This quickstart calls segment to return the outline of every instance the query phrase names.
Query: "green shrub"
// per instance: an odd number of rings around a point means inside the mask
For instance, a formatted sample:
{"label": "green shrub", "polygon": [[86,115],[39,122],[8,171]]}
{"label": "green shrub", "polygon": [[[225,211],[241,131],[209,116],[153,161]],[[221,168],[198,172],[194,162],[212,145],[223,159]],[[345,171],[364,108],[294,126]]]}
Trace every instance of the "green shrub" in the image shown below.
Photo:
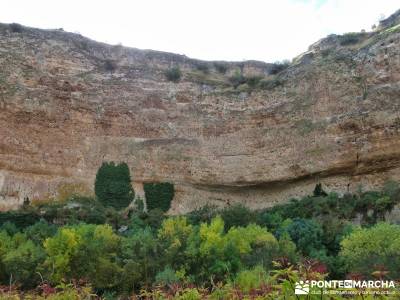
{"label": "green shrub", "polygon": [[[37,290],[29,291],[23,290],[19,290],[13,285],[10,289],[6,288],[0,290],[0,300],[19,300],[23,299],[36,300],[81,300],[86,299],[84,300],[92,299],[96,298],[94,292],[90,286],[80,286],[69,284],[63,284],[57,287],[57,289],[50,286],[46,283],[37,288]],[[42,296],[38,290],[43,290]]]}
{"label": "green shrub", "polygon": [[328,217],[328,218],[320,220],[320,224],[323,230],[322,242],[326,249],[328,254],[334,256],[338,255],[340,249],[340,245],[341,241],[353,231],[354,225],[348,221]]}
{"label": "green shrub", "polygon": [[0,231],[0,282],[3,283],[7,282],[9,279],[5,266],[3,262],[4,257],[15,248],[13,244],[12,238],[8,234],[8,233],[4,231]]}
{"label": "green shrub", "polygon": [[276,255],[279,248],[278,243],[274,236],[265,229],[257,225],[251,224],[245,227],[232,227],[225,235],[224,230],[224,223],[221,217],[218,216],[212,220],[210,224],[202,223],[198,231],[193,231],[194,235],[189,240],[189,244],[187,252],[188,257],[187,261],[192,263],[189,274],[196,274],[199,281],[203,281],[208,279],[211,271],[215,275],[215,280],[225,280],[236,274],[243,266],[247,266],[251,267],[258,265],[271,266],[272,262]]}
{"label": "green shrub", "polygon": [[225,74],[228,68],[228,65],[226,63],[220,62],[214,62],[214,66],[217,71],[218,72],[222,74]]}
{"label": "green shrub", "polygon": [[297,262],[298,258],[297,249],[296,250],[296,245],[291,239],[288,233],[284,232],[280,237],[278,242],[279,246],[279,250],[277,254],[279,258],[283,258],[288,260],[289,262],[293,263]]}
{"label": "green shrub", "polygon": [[236,88],[240,85],[246,83],[246,79],[238,69],[230,78],[229,76],[229,80],[234,87],[235,88]]}
{"label": "green shrub", "polygon": [[98,201],[93,198],[76,196],[74,196],[61,203],[57,202],[47,203],[38,205],[33,208],[33,211],[37,211],[38,215],[40,212],[40,220],[43,220],[49,223],[56,223],[59,225],[69,225],[76,224],[81,222],[97,224],[104,224],[107,220],[106,208]]}
{"label": "green shrub", "polygon": [[400,184],[394,181],[388,181],[386,182],[385,183],[382,192],[385,195],[389,196],[394,203],[396,203],[400,202]]}
{"label": "green shrub", "polygon": [[384,218],[384,216],[385,212],[389,211],[393,208],[394,204],[390,197],[388,196],[383,196],[381,197],[380,197],[376,200],[374,208],[374,212],[381,217],[382,221]]}
{"label": "green shrub", "polygon": [[379,223],[373,227],[355,230],[341,242],[342,249],[340,253],[351,272],[358,272],[372,279],[372,272],[384,269],[389,272],[387,276],[390,278],[395,279],[399,278],[400,274],[400,226],[386,223]]}
{"label": "green shrub", "polygon": [[161,227],[158,231],[158,238],[163,248],[162,262],[167,265],[175,269],[178,269],[186,264],[186,259],[184,253],[187,247],[189,237],[193,234],[194,230],[192,225],[187,223],[187,219],[184,217],[173,217],[164,220]]}
{"label": "green shrub", "polygon": [[168,81],[177,82],[179,82],[182,76],[182,73],[179,67],[175,66],[165,71],[165,75]]}
{"label": "green shrub", "polygon": [[158,208],[165,212],[169,210],[172,201],[174,196],[174,185],[165,181],[164,183],[144,183],[144,187],[145,197],[147,205],[148,210],[150,210]]}
{"label": "green shrub", "polygon": [[320,51],[322,57],[325,58],[330,56],[334,51],[332,48],[326,48],[328,49],[324,49]]}
{"label": "green shrub", "polygon": [[193,224],[197,225],[201,223],[208,223],[212,220],[211,219],[215,217],[218,212],[217,207],[213,206],[207,204],[207,205],[198,208],[187,214],[187,217],[190,223]]}
{"label": "green shrub", "polygon": [[41,280],[40,275],[36,273],[37,267],[43,262],[45,258],[45,254],[43,248],[40,246],[35,245],[32,241],[27,240],[23,242],[15,249],[11,251],[4,255],[3,260],[7,274],[13,278],[17,282],[25,288],[32,288],[36,286]]}
{"label": "green shrub", "polygon": [[199,62],[201,61],[195,63],[195,65],[196,69],[203,72],[204,73],[208,73],[209,71],[209,67],[207,63],[203,62]]}
{"label": "green shrub", "polygon": [[250,270],[244,270],[238,273],[235,280],[235,286],[236,286],[243,292],[248,293],[252,290],[260,288],[263,285],[267,283],[268,277],[267,273],[263,268],[262,266],[256,266],[254,269]]}
{"label": "green shrub", "polygon": [[254,88],[258,86],[259,82],[261,81],[263,77],[261,76],[251,76],[247,78],[246,77],[246,82],[250,88]]}
{"label": "green shrub", "polygon": [[379,192],[375,191],[367,191],[369,192],[365,192],[359,195],[359,197],[356,202],[356,207],[357,211],[361,212],[365,212],[369,210],[369,209],[373,209],[374,205],[376,202],[381,196],[381,194]]}
{"label": "green shrub", "polygon": [[167,218],[162,210],[158,209],[153,209],[146,213],[147,212],[135,212],[131,215],[128,228],[129,228],[129,232],[135,232],[138,230],[142,230],[147,228],[150,229],[155,233],[161,226],[163,221]]}
{"label": "green shrub", "polygon": [[17,227],[18,229],[22,229],[34,224],[40,220],[40,215],[35,211],[30,211],[18,210],[16,211],[12,211],[0,212],[0,225],[2,225],[7,222],[11,223]]}
{"label": "green shrub", "polygon": [[385,213],[391,210],[398,203],[400,198],[397,192],[397,185],[392,183],[380,192],[376,191],[369,191],[355,195],[347,193],[341,196],[335,193],[330,193],[327,195],[317,188],[314,193],[321,196],[306,196],[300,199],[291,199],[289,203],[275,206],[271,208],[257,212],[258,217],[257,222],[268,227],[273,231],[276,223],[280,222],[278,219],[274,221],[271,214],[278,214],[282,219],[299,217],[302,218],[324,218],[324,216],[333,216],[345,220],[353,219],[358,214],[363,214],[363,224],[375,224],[377,220],[383,220]]}
{"label": "green shrub", "polygon": [[200,294],[196,288],[186,288],[188,289],[184,289],[177,297],[174,298],[177,300],[201,300],[202,298],[201,294]]}
{"label": "green shrub", "polygon": [[290,62],[286,60],[279,62],[275,62],[271,67],[268,74],[275,75],[281,72],[286,69],[290,66]]}
{"label": "green shrub", "polygon": [[155,209],[151,209],[148,213],[142,214],[142,217],[146,225],[154,230],[158,230],[161,226],[162,223],[166,217],[164,212],[162,209],[158,208],[153,208]]}
{"label": "green shrub", "polygon": [[131,185],[131,179],[129,169],[126,163],[121,163],[117,165],[113,162],[107,163],[108,162],[103,162],[96,175],[95,184],[95,193],[97,198],[103,205],[108,206],[114,207],[116,209],[121,209],[127,207],[131,203],[134,198],[134,192]]}
{"label": "green shrub", "polygon": [[260,225],[266,227],[270,231],[274,233],[276,232],[276,231],[280,226],[283,221],[282,215],[278,212],[269,212],[264,210],[257,213],[256,218],[256,223]]}
{"label": "green shrub", "polygon": [[141,230],[138,230],[132,235],[123,240],[122,245],[122,258],[124,263],[123,274],[122,278],[124,278],[124,288],[126,291],[130,291],[134,289],[138,290],[145,287],[150,287],[154,281],[156,275],[159,271],[161,267],[160,264],[160,246],[156,237],[150,228],[146,228]]}
{"label": "green shrub", "polygon": [[122,272],[116,261],[117,253],[119,253],[121,238],[114,233],[109,225],[92,225],[83,224],[75,226],[60,228],[56,235],[48,239],[44,242],[44,246],[47,256],[43,266],[52,282],[59,284],[64,281],[68,281],[74,278],[88,278],[94,287],[104,289],[114,287],[120,282],[119,276]]}
{"label": "green shrub", "polygon": [[339,37],[339,41],[340,45],[344,46],[356,44],[360,41],[364,34],[360,33],[347,33]]}
{"label": "green shrub", "polygon": [[179,282],[179,278],[176,275],[174,270],[169,267],[166,267],[164,270],[158,273],[157,274],[155,278],[155,284],[161,286],[167,286],[173,284],[175,284]]}
{"label": "green shrub", "polygon": [[19,230],[15,225],[16,224],[9,222],[11,221],[7,221],[0,226],[0,231],[4,231],[8,233],[7,234],[12,236],[13,235],[20,231]]}
{"label": "green shrub", "polygon": [[57,227],[55,225],[47,223],[46,221],[42,220],[30,226],[25,229],[24,232],[28,238],[34,242],[34,243],[38,245],[42,245],[45,240],[50,237],[54,236],[57,231]]}
{"label": "green shrub", "polygon": [[260,88],[264,90],[271,90],[279,86],[282,86],[284,82],[280,79],[279,78],[276,78],[272,79],[264,79],[260,80],[259,85]]}
{"label": "green shrub", "polygon": [[242,226],[242,227],[246,226],[252,222],[254,218],[254,216],[252,212],[246,207],[241,204],[238,204],[225,208],[219,212],[225,224],[225,230],[227,231],[232,227],[236,226],[237,227]]}
{"label": "green shrub", "polygon": [[257,265],[261,265],[266,268],[271,268],[273,260],[279,257],[279,245],[275,237],[264,228],[254,224],[250,224],[245,227],[234,227],[229,230],[226,236],[228,240],[238,251],[242,255],[241,257],[243,265],[249,267],[253,267]]}
{"label": "green shrub", "polygon": [[19,33],[21,33],[23,30],[23,26],[17,23],[12,23],[10,24],[9,25],[9,26],[12,32]]}
{"label": "green shrub", "polygon": [[322,242],[323,235],[323,231],[321,227],[318,223],[313,220],[296,218],[288,224],[288,226],[282,228],[283,232],[281,233],[287,232],[290,236],[293,242],[295,242],[297,249],[307,256],[310,256],[313,252],[324,248]]}

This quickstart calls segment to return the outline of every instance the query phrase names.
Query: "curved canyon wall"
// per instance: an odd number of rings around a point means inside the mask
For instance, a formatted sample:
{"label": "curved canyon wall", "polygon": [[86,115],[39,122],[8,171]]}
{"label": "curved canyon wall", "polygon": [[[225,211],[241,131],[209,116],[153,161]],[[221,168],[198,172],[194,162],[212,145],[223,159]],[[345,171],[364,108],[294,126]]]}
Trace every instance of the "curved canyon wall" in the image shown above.
{"label": "curved canyon wall", "polygon": [[[71,190],[92,194],[95,173],[103,161],[124,161],[129,165],[135,189],[141,195],[143,182],[168,181],[175,184],[176,191],[171,213],[184,213],[207,203],[223,206],[239,202],[254,208],[267,207],[296,196],[310,194],[317,182],[322,182],[326,190],[342,192],[378,187],[388,180],[400,180],[400,28],[396,15],[390,24],[383,23],[375,32],[355,34],[355,41],[346,36],[330,36],[311,46],[308,51],[294,60],[288,68],[276,74],[275,65],[255,61],[223,63],[227,70],[221,71],[222,62],[202,62],[179,55],[108,45],[92,41],[79,35],[56,30],[42,30],[24,27],[17,30],[8,24],[0,26],[0,209],[16,208],[27,196],[30,200],[49,199]],[[177,65],[182,71],[182,79],[177,83],[167,81],[164,71]],[[246,83],[233,87],[229,78],[238,75],[255,80],[257,84]]]}

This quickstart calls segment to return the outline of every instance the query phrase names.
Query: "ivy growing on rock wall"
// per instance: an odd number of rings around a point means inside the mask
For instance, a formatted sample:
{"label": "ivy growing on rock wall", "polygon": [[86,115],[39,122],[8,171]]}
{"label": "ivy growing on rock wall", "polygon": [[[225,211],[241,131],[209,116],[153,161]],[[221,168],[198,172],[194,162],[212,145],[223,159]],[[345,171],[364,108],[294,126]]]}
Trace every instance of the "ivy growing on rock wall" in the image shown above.
{"label": "ivy growing on rock wall", "polygon": [[147,206],[148,210],[156,209],[157,208],[162,210],[166,212],[170,209],[171,202],[174,196],[174,185],[170,183],[165,182],[165,183],[144,183],[144,189]]}
{"label": "ivy growing on rock wall", "polygon": [[121,209],[127,207],[131,202],[134,198],[134,191],[131,185],[131,181],[130,172],[128,167],[126,163],[115,164],[114,162],[103,162],[96,175],[95,186],[95,193],[97,198],[103,205],[108,206],[114,207],[116,209]]}

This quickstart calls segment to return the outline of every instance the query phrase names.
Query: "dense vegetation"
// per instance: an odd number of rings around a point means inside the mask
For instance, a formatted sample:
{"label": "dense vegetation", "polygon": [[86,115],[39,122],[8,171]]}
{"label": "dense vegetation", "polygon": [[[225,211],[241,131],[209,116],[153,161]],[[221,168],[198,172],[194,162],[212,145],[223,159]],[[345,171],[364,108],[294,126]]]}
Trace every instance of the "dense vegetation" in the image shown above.
{"label": "dense vegetation", "polygon": [[170,183],[164,182],[166,183],[144,183],[144,189],[147,207],[150,210],[159,208],[165,212],[169,210],[172,200],[174,196],[174,186]]}
{"label": "dense vegetation", "polygon": [[175,66],[170,68],[165,71],[165,75],[168,81],[177,82],[179,82],[182,76],[182,73],[179,67]]}
{"label": "dense vegetation", "polygon": [[95,183],[95,193],[98,200],[106,206],[111,206],[117,209],[120,209],[126,207],[131,203],[134,198],[134,192],[131,186],[131,181],[130,172],[128,167],[126,163],[115,164],[114,162],[104,162],[98,171],[96,176]]}
{"label": "dense vegetation", "polygon": [[[96,189],[97,199],[73,196],[66,201],[23,206],[19,211],[0,213],[0,275],[2,299],[16,299],[24,293],[36,298],[45,297],[52,299],[88,299],[92,292],[106,299],[124,298],[134,295],[147,299],[290,299],[294,296],[293,285],[295,281],[316,278],[336,279],[355,278],[375,278],[398,279],[400,275],[400,226],[384,222],[385,216],[400,200],[399,185],[391,181],[381,190],[342,195],[324,192],[321,186],[317,186],[312,196],[291,200],[289,203],[253,212],[240,205],[219,209],[207,206],[183,216],[167,216],[165,202],[173,197],[173,186],[169,184],[149,184],[152,199],[165,199],[151,202],[146,213],[141,206],[126,208],[126,197],[132,198],[133,189],[121,188],[122,183],[130,175],[123,165],[103,164],[95,182],[102,187]],[[109,176],[119,167],[125,176]]]}

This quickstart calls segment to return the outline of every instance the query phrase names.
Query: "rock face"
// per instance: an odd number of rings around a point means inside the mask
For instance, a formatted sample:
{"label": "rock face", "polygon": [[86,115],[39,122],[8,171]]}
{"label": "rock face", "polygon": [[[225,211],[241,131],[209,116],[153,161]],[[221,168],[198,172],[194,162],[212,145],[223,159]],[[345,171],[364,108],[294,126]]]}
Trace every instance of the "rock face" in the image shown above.
{"label": "rock face", "polygon": [[[0,205],[3,210],[19,206],[27,196],[30,200],[49,199],[73,193],[92,193],[95,175],[102,161],[124,161],[129,165],[136,193],[141,195],[143,182],[168,181],[175,184],[176,193],[170,213],[184,213],[207,203],[224,206],[239,202],[254,208],[267,207],[294,197],[311,193],[316,183],[321,182],[326,190],[341,192],[377,187],[390,179],[400,179],[400,26],[392,23],[387,27],[383,22],[376,32],[328,37],[311,46],[308,52],[295,59],[289,67],[280,72],[276,65],[252,61],[236,63],[218,62],[204,62],[173,54],[106,45],[60,30],[42,30],[0,24]],[[182,79],[177,83],[166,80],[165,71],[178,65],[182,72]]]}

